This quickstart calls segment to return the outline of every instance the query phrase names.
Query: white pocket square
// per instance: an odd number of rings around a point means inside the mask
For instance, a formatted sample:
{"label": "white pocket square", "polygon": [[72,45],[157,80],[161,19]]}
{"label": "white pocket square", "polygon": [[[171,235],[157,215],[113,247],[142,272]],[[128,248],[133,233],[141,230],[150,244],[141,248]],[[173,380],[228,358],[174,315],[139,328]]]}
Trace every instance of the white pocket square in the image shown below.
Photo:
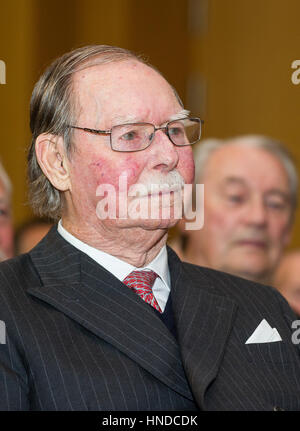
{"label": "white pocket square", "polygon": [[245,344],[264,343],[275,342],[282,341],[282,339],[276,328],[272,328],[269,324],[264,318],[253,333],[247,340]]}

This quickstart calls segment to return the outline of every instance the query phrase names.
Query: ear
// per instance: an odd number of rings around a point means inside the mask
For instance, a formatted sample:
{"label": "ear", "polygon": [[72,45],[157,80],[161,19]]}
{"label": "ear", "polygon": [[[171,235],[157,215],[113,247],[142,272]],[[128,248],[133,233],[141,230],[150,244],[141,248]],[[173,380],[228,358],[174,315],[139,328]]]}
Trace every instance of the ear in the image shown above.
{"label": "ear", "polygon": [[71,189],[71,185],[69,175],[69,164],[65,152],[63,138],[50,134],[40,134],[36,140],[35,147],[36,154],[39,165],[45,175],[54,187],[60,191],[66,191]]}

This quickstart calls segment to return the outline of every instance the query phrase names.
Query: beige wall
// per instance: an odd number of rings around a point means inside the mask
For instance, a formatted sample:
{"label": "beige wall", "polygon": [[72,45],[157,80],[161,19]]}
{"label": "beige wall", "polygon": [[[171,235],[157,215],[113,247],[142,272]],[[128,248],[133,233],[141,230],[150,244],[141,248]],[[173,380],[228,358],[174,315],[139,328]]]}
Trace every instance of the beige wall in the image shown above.
{"label": "beige wall", "polygon": [[186,61],[181,61],[178,52],[182,51],[187,37],[185,13],[187,6],[187,0],[179,0],[175,8],[173,0],[158,1],[120,0],[12,0],[1,3],[0,28],[0,59],[5,61],[7,68],[7,85],[0,85],[0,156],[14,184],[14,196],[13,201],[15,222],[16,226],[31,216],[30,208],[26,204],[27,191],[25,178],[26,166],[26,149],[30,141],[29,120],[29,100],[34,83],[47,64],[55,57],[75,47],[96,43],[118,45],[137,51],[145,55],[162,70],[183,96],[185,89]]}
{"label": "beige wall", "polygon": [[[300,87],[291,83],[291,62],[300,58],[300,0],[190,0],[104,0],[12,0],[1,3],[0,28],[0,58],[7,64],[7,85],[0,85],[0,155],[14,183],[14,210],[16,226],[31,215],[30,210],[26,205],[25,162],[25,150],[30,139],[28,120],[29,97],[34,83],[45,66],[50,60],[64,52],[80,45],[99,43],[120,45],[145,55],[159,68],[177,89],[180,95],[193,112],[202,116],[205,120],[204,137],[212,136],[221,137],[247,133],[261,133],[271,135],[284,141],[300,167],[299,125]],[[300,218],[298,216],[292,246],[300,246]]]}
{"label": "beige wall", "polygon": [[33,28],[33,0],[20,0],[1,3],[0,28],[0,57],[6,64],[6,85],[0,85],[0,156],[12,180],[14,189],[13,202],[15,219],[17,223],[30,214],[30,209],[25,205],[26,187],[26,179],[25,149],[30,139],[28,124],[28,102],[32,86],[32,66],[34,59],[32,26]]}
{"label": "beige wall", "polygon": [[[300,98],[300,85],[296,86],[291,81],[292,70],[291,65],[293,60],[300,59],[300,4],[299,0],[288,0],[284,2],[280,0],[207,0],[208,8],[207,18],[208,22],[207,29],[197,34],[191,34],[190,41],[192,62],[190,73],[201,77],[205,103],[201,102],[198,106],[198,113],[205,116],[205,137],[225,137],[239,134],[256,133],[270,135],[284,142],[294,157],[299,170],[300,167],[300,130],[299,126]],[[298,212],[292,246],[300,246],[300,213]]]}

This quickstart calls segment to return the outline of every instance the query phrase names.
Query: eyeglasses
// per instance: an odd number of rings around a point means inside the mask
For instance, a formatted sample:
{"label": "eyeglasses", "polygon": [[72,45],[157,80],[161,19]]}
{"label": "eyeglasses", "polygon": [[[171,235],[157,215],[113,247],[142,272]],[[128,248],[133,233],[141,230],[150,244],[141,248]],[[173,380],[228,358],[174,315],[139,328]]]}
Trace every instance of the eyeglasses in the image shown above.
{"label": "eyeglasses", "polygon": [[140,123],[131,123],[113,126],[110,130],[99,130],[69,125],[68,127],[85,131],[89,133],[96,134],[110,135],[110,144],[112,150],[122,152],[132,152],[141,151],[149,147],[153,140],[156,132],[159,130],[163,130],[173,144],[180,147],[194,144],[200,140],[203,121],[198,118],[184,118],[170,121],[165,126],[157,127],[150,123],[138,122]]}

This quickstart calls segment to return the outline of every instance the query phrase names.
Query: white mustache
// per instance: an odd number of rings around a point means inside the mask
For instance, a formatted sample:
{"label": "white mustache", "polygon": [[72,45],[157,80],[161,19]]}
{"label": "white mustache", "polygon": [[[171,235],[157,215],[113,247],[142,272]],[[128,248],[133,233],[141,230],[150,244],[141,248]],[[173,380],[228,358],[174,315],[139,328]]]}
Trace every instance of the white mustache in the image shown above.
{"label": "white mustache", "polygon": [[153,194],[164,193],[181,190],[184,186],[185,182],[181,174],[177,170],[173,170],[166,174],[158,173],[154,175],[153,174],[148,178],[143,178],[141,183],[133,184],[129,189],[129,194],[133,194],[136,196],[141,197]]}

